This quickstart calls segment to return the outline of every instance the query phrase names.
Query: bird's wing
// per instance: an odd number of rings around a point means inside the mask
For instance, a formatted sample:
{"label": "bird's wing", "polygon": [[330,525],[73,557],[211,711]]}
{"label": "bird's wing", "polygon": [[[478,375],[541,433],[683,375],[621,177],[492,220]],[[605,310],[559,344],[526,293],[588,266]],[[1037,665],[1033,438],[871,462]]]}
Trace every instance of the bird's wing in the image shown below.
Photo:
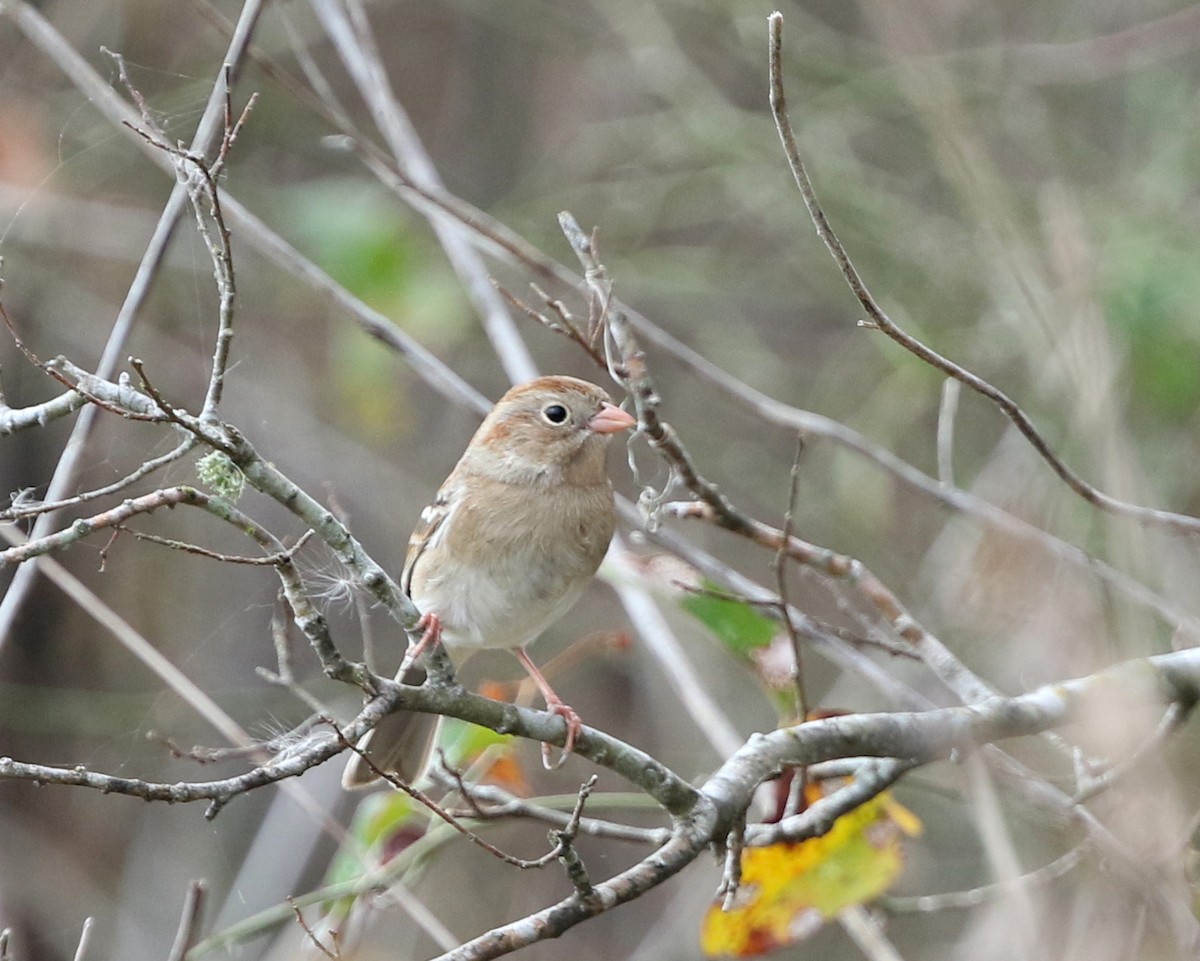
{"label": "bird's wing", "polygon": [[448,483],[439,490],[433,502],[422,510],[418,524],[410,536],[404,568],[401,577],[401,586],[405,594],[411,596],[411,584],[414,570],[421,556],[444,537],[457,500],[455,496],[456,486]]}

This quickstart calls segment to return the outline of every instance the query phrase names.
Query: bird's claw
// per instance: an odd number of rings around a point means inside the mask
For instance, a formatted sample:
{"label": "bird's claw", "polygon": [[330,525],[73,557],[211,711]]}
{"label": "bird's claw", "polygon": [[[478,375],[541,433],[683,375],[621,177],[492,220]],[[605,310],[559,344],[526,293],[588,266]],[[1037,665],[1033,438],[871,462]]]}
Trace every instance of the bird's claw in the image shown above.
{"label": "bird's claw", "polygon": [[562,766],[572,754],[579,734],[582,728],[582,722],[577,712],[560,700],[547,701],[547,713],[562,717],[567,724],[567,733],[562,752],[556,762],[551,760],[551,745],[543,742],[541,746],[543,767],[549,771],[556,770]]}

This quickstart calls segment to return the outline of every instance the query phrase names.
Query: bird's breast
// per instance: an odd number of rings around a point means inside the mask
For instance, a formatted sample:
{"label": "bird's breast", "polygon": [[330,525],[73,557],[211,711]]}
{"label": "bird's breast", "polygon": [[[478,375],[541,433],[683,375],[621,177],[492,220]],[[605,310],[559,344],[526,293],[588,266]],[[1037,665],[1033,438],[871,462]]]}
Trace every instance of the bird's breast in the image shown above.
{"label": "bird's breast", "polygon": [[443,625],[443,640],[450,649],[517,647],[529,643],[567,612],[587,587],[605,553],[613,531],[612,493],[608,485],[560,490],[503,489],[482,504],[458,504],[437,547],[427,551],[412,570],[411,597],[419,610],[436,612]]}

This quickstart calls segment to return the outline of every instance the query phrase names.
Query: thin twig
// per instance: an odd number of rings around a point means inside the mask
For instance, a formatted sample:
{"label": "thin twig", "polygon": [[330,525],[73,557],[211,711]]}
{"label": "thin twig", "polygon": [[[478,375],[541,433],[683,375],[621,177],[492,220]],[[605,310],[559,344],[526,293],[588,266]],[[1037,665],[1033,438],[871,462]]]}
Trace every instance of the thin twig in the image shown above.
{"label": "thin twig", "polygon": [[186,435],[177,446],[167,453],[146,461],[128,475],[109,485],[80,493],[68,498],[53,502],[17,502],[10,508],[0,512],[0,521],[12,520],[83,504],[121,491],[161,468],[175,462],[194,448],[196,441],[194,436]]}
{"label": "thin twig", "polygon": [[598,776],[594,774],[579,788],[575,805],[566,825],[549,833],[549,837],[556,845],[559,860],[580,899],[590,899],[595,897],[595,891],[585,866],[573,843],[578,833],[584,807],[598,781]]}
{"label": "thin twig", "polygon": [[73,956],[73,961],[85,961],[90,944],[92,934],[94,927],[94,919],[90,916],[85,918],[75,952]]}
{"label": "thin twig", "polygon": [[203,881],[196,880],[190,883],[188,889],[175,938],[167,957],[167,961],[185,961],[187,953],[198,939],[207,892],[207,887]]}
{"label": "thin twig", "polygon": [[526,316],[552,331],[564,335],[588,354],[602,369],[606,368],[605,358],[588,333],[580,330],[572,314],[563,302],[552,297],[535,284],[531,284],[531,289],[555,315],[557,319],[552,318],[522,301],[497,282],[496,287],[510,305],[522,311]]}
{"label": "thin twig", "polygon": [[265,741],[257,741],[249,744],[223,748],[214,748],[197,745],[189,749],[183,748],[170,738],[152,731],[146,733],[147,740],[161,743],[176,757],[190,760],[202,765],[232,760],[241,760],[251,757],[276,754],[305,739],[315,727],[323,723],[327,714],[313,714],[287,731]]}
{"label": "thin twig", "polygon": [[[492,784],[468,784],[455,777],[455,789],[469,806],[463,810],[449,810],[456,816],[487,820],[518,818],[545,822],[561,828],[569,823],[571,814],[550,806],[564,802],[568,796],[542,797],[532,802]],[[644,828],[593,817],[582,817],[576,823],[577,833],[593,837],[658,846],[666,842],[671,832],[663,828]],[[645,806],[645,796],[638,794],[613,795],[606,793],[593,799],[593,805],[627,804],[640,808]],[[573,805],[579,796],[575,795],[570,797]],[[458,774],[451,769],[451,775]]]}
{"label": "thin twig", "polygon": [[1016,886],[1027,887],[1044,885],[1069,873],[1080,863],[1088,845],[1073,847],[1048,864],[1008,881],[985,885],[965,890],[909,897],[885,895],[881,900],[882,907],[888,912],[897,914],[926,913],[947,910],[963,910],[975,907],[1006,895]]}
{"label": "thin twig", "polygon": [[[233,332],[232,322],[237,291],[232,255],[232,238],[223,215],[218,181],[233,146],[257,99],[257,93],[251,96],[235,123],[232,111],[232,69],[226,63],[219,86],[222,90],[222,133],[215,160],[210,163],[201,151],[187,150],[168,141],[164,132],[153,120],[142,96],[128,77],[124,57],[107,50],[117,64],[121,81],[140,108],[146,130],[127,124],[138,135],[154,147],[169,155],[179,171],[179,179],[186,187],[195,214],[197,230],[211,257],[219,299],[217,332],[206,393],[201,409],[201,420],[215,421],[223,390]],[[207,213],[216,229],[215,240],[205,219],[204,200],[208,205]],[[187,167],[191,168],[199,177],[188,176]]]}
{"label": "thin twig", "polygon": [[292,559],[295,555],[314,534],[311,530],[305,532],[295,545],[282,551],[259,557],[251,557],[222,553],[193,544],[140,531],[119,524],[116,529],[130,534],[137,539],[195,555],[228,563],[256,566],[276,566]]}
{"label": "thin twig", "polygon": [[336,933],[330,934],[334,941],[334,950],[329,949],[318,937],[305,920],[302,910],[289,894],[287,901],[293,911],[296,920],[308,939],[324,956],[332,961],[339,961],[340,953],[337,949],[336,938]]}
{"label": "thin twig", "polygon": [[953,378],[948,378],[943,382],[936,433],[938,476],[939,482],[948,487],[954,487],[954,460],[953,455],[955,422],[961,390],[961,382]]}
{"label": "thin twig", "polygon": [[[797,435],[795,451],[789,476],[789,487],[780,546],[775,553],[772,563],[772,569],[775,576],[781,614],[792,650],[793,658],[792,676],[795,693],[796,719],[801,723],[808,717],[809,705],[804,682],[802,641],[791,618],[787,587],[786,566],[787,557],[786,544],[790,541],[794,520],[794,513],[799,483],[799,471],[800,459],[804,449],[803,435]],[[805,779],[803,769],[800,773],[802,787]]]}

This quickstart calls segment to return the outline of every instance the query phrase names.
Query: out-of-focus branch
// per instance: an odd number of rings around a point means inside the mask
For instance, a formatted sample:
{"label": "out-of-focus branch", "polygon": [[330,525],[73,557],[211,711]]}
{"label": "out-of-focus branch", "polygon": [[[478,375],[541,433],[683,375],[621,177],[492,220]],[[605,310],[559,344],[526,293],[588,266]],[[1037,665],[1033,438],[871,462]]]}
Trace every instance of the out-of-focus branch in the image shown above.
{"label": "out-of-focus branch", "polygon": [[[429,191],[444,192],[444,186],[406,111],[394,94],[367,21],[365,8],[356,0],[310,0],[331,41],[392,152],[395,165],[404,170],[413,184]],[[536,377],[537,369],[508,312],[503,298],[491,283],[489,271],[462,224],[444,213],[427,207],[422,210],[481,319],[504,370],[513,383]]]}
{"label": "out-of-focus branch", "polygon": [[184,961],[189,950],[196,942],[202,920],[207,891],[206,885],[201,881],[193,881],[189,886],[176,935],[166,961]]}
{"label": "out-of-focus branch", "polygon": [[1013,76],[1019,76],[1025,84],[1087,83],[1151,65],[1195,50],[1200,44],[1200,6],[1191,4],[1157,18],[1144,21],[1111,33],[1070,42],[1048,43],[1023,43],[1006,45],[1005,55]]}

